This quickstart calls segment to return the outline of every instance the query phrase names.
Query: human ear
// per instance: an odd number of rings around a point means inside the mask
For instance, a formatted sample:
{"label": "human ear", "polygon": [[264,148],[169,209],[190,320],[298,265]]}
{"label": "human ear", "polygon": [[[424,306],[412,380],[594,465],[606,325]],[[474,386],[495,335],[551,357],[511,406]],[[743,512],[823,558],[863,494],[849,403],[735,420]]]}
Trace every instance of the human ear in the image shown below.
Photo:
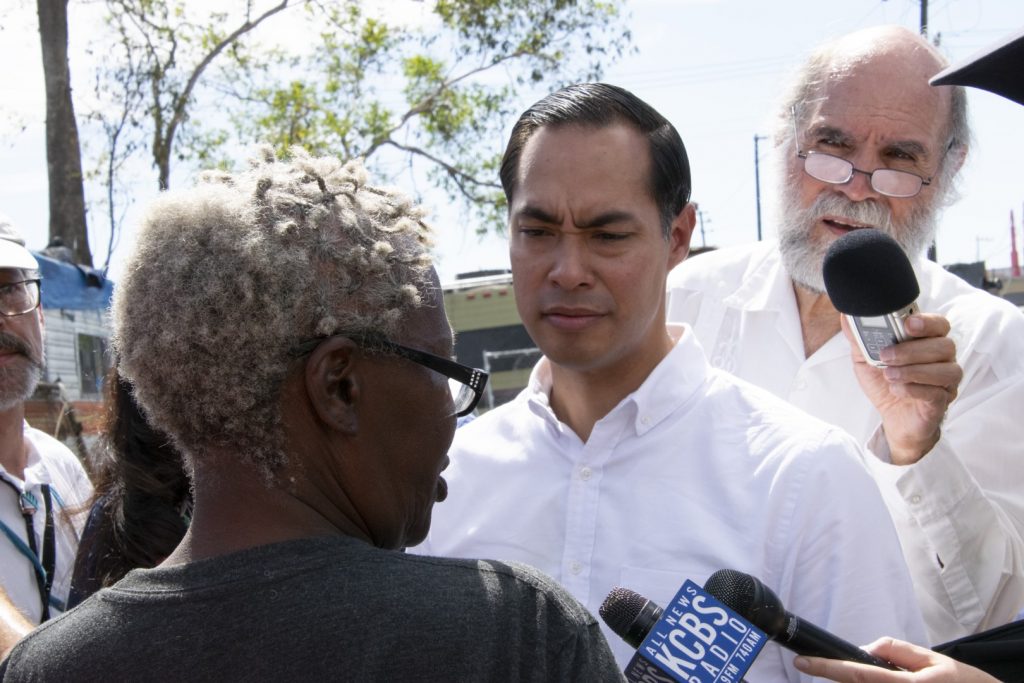
{"label": "human ear", "polygon": [[352,340],[342,336],[336,336],[323,341],[310,355],[305,365],[304,374],[305,387],[313,408],[321,422],[330,428],[347,435],[354,435],[358,430],[358,406],[361,399],[359,375],[356,352],[357,346]]}
{"label": "human ear", "polygon": [[696,205],[692,202],[688,202],[672,221],[668,238],[670,247],[669,262],[669,271],[684,260],[688,254],[690,241],[696,222]]}
{"label": "human ear", "polygon": [[954,174],[959,172],[966,160],[969,150],[968,144],[958,144],[951,152],[951,161],[955,166]]}

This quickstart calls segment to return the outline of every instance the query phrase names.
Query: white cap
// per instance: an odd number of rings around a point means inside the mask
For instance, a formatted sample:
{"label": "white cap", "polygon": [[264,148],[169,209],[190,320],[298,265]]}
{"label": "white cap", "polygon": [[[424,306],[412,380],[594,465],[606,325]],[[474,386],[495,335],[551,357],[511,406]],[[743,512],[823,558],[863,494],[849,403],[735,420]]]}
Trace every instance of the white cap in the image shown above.
{"label": "white cap", "polygon": [[39,270],[38,260],[25,248],[25,240],[6,216],[0,214],[0,268],[13,268],[27,270]]}

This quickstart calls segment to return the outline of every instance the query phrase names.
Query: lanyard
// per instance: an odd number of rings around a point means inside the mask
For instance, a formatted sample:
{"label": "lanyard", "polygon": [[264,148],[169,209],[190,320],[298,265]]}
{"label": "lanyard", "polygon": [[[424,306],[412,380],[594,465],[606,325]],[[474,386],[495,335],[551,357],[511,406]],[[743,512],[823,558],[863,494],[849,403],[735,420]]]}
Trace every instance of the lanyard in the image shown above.
{"label": "lanyard", "polygon": [[4,478],[0,477],[16,494],[26,526],[27,546],[18,535],[0,522],[3,532],[15,546],[33,565],[34,571],[42,605],[41,623],[49,618],[50,595],[52,586],[55,564],[55,533],[51,492],[48,484],[41,484],[41,489],[45,514],[45,523],[42,544],[42,554],[38,550],[33,521],[33,516],[39,505],[39,501],[28,492],[23,493],[11,482]]}

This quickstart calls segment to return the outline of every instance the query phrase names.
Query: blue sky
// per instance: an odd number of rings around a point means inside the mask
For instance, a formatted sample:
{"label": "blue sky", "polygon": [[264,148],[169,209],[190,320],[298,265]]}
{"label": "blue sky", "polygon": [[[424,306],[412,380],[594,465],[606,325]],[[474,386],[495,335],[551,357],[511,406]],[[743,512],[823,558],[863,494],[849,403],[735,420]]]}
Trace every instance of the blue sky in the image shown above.
{"label": "blue sky", "polygon": [[[626,87],[656,107],[677,126],[688,148],[694,180],[694,197],[704,214],[706,243],[723,246],[757,239],[754,182],[754,135],[766,135],[775,100],[784,82],[813,46],[826,39],[872,25],[899,24],[916,30],[919,19],[918,0],[631,0],[628,21],[638,53],[609,68],[604,80]],[[1016,213],[1019,243],[1024,201],[1024,108],[984,91],[970,91],[969,102],[976,140],[961,180],[962,199],[944,213],[937,241],[941,263],[985,259],[990,268],[1009,266],[1009,212]],[[45,246],[48,225],[41,60],[35,22],[35,2],[8,0],[0,11],[0,58],[6,66],[0,78],[0,211],[9,215],[24,231],[31,249]],[[930,36],[940,36],[940,47],[954,62],[1024,26],[1024,4],[1016,0],[930,0],[929,11]],[[506,245],[501,237],[478,238],[440,193],[428,192],[424,198],[438,230],[439,271],[445,282],[459,272],[507,265]],[[76,70],[76,59],[85,60],[85,27],[95,20],[95,12],[72,0],[72,75],[75,88],[86,90],[84,67]],[[766,213],[771,185],[770,143],[760,143],[762,207]],[[91,245],[98,261],[105,254],[107,236],[96,219],[91,226]],[[127,219],[128,232],[114,255],[111,274],[116,278],[131,241],[132,212]],[[382,0],[397,11],[422,11],[422,4],[401,0]],[[142,168],[146,182],[138,187],[142,203],[152,192],[151,173]],[[764,236],[771,237],[775,232],[767,212],[763,219]],[[535,94],[523,100],[523,109],[536,98]],[[696,231],[693,244],[702,244],[701,235]]]}
{"label": "blue sky", "polygon": [[[640,52],[609,69],[604,80],[628,88],[660,110],[678,128],[688,149],[694,183],[693,197],[704,213],[707,244],[725,246],[757,239],[753,136],[769,134],[769,123],[780,88],[813,47],[827,39],[877,24],[898,24],[917,30],[920,10],[917,0],[776,0],[768,3],[755,0],[653,0],[631,3],[633,39]],[[1018,227],[1018,250],[1024,187],[1024,108],[988,92],[970,91],[968,100],[977,140],[961,179],[961,200],[944,213],[938,236],[938,255],[941,263],[986,259],[989,268],[1009,266],[1009,211],[1014,208]],[[966,57],[1024,25],[1024,4],[1016,0],[931,0],[929,35],[941,34],[941,48],[951,60]],[[442,276],[479,267],[500,267],[508,263],[503,240],[493,238],[481,242],[473,235],[450,232],[442,239]],[[762,209],[768,211],[765,196],[771,187],[770,143],[760,142]],[[775,233],[767,215],[762,218],[763,234],[768,238]],[[701,245],[700,232],[694,232],[693,244]]]}

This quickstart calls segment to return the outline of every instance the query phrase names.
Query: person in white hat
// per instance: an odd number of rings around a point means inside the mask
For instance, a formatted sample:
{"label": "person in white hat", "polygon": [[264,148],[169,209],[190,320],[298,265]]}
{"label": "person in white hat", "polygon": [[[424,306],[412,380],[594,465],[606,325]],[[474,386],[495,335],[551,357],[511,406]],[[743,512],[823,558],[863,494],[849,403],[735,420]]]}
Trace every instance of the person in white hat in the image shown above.
{"label": "person in white hat", "polygon": [[[57,440],[26,424],[24,401],[32,395],[44,369],[43,314],[40,305],[40,278],[38,261],[25,247],[24,239],[6,218],[0,215],[0,533],[0,613],[4,614],[0,631],[0,653],[8,648],[26,623],[35,625],[62,612],[67,598],[82,518],[76,513],[90,497],[93,488],[77,456]],[[4,611],[3,593],[26,619],[9,610]]]}

